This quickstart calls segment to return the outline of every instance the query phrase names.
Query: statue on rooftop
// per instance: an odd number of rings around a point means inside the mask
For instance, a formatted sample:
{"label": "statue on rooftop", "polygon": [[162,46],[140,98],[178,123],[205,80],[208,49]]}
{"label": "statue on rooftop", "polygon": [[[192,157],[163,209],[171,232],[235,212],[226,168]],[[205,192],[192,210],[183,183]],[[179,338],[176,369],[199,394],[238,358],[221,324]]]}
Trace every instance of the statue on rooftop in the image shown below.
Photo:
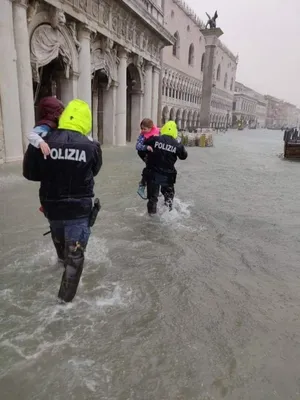
{"label": "statue on rooftop", "polygon": [[208,26],[208,24],[210,29],[215,29],[216,27],[216,21],[218,17],[218,14],[216,10],[215,13],[213,17],[211,18],[209,14],[207,12],[206,14],[208,18],[208,20],[206,24],[205,28],[206,30]]}

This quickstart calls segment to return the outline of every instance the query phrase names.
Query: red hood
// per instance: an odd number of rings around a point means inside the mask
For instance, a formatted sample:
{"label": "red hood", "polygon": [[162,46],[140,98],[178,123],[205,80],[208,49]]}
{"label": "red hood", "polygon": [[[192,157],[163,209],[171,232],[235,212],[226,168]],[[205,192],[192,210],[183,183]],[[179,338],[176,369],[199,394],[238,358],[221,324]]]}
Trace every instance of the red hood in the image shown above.
{"label": "red hood", "polygon": [[158,136],[159,134],[159,128],[158,128],[155,126],[154,125],[150,132],[144,133],[144,135],[143,135],[145,139],[148,139],[153,136]]}
{"label": "red hood", "polygon": [[38,106],[38,112],[39,120],[37,124],[38,125],[43,125],[43,124],[47,125],[53,129],[56,129],[58,125],[58,120],[61,114],[64,109],[63,103],[61,101],[54,97],[46,97],[42,99],[41,100]]}

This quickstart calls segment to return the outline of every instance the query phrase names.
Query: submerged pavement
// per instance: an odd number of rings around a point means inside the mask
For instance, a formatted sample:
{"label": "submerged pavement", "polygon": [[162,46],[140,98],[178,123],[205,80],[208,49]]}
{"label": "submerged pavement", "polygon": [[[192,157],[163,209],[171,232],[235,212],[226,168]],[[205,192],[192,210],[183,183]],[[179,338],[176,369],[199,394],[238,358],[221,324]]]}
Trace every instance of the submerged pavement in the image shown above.
{"label": "submerged pavement", "polygon": [[38,185],[22,179],[20,165],[0,165],[0,391],[2,399],[73,400],[211,400],[215,399],[246,400],[300,399],[300,276],[299,223],[300,163],[281,160],[283,145],[281,132],[252,130],[215,135],[215,146],[211,148],[189,148],[189,159],[178,164],[175,209],[169,214],[161,204],[158,217],[150,218],[146,215],[146,204],[136,193],[142,165],[132,145],[125,148],[107,148],[103,150],[104,166],[96,180],[96,193],[101,198],[102,207],[88,246],[86,263],[77,297],[72,304],[65,306],[58,305],[56,299],[62,271],[57,265],[50,238],[41,236],[49,228],[38,208]]}

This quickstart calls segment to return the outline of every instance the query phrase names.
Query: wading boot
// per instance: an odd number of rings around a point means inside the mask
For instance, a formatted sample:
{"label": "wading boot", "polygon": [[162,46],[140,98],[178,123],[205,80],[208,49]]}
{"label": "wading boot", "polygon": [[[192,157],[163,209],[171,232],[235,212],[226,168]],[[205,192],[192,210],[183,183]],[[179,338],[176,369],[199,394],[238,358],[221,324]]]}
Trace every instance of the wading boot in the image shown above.
{"label": "wading boot", "polygon": [[65,262],[65,269],[62,277],[61,284],[58,295],[59,299],[65,302],[71,302],[75,296],[77,291],[81,276],[83,268],[84,260],[84,249],[77,241],[76,245],[72,245],[68,246],[66,259]]}

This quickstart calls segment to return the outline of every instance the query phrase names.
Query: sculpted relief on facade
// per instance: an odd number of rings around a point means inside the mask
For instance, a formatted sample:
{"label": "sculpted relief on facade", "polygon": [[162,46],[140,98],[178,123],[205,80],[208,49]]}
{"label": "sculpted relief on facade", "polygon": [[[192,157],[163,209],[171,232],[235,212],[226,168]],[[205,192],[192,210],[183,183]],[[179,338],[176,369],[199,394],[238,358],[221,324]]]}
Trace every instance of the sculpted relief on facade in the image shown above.
{"label": "sculpted relief on facade", "polygon": [[119,2],[112,0],[108,1],[102,0],[65,0],[66,3],[71,5],[74,9],[81,13],[86,15],[91,21],[95,22],[99,28],[99,33],[103,34],[107,34],[116,42],[140,53],[150,60],[150,59],[159,64],[160,58],[160,51],[164,44],[161,40],[157,37],[130,11],[120,6]]}

